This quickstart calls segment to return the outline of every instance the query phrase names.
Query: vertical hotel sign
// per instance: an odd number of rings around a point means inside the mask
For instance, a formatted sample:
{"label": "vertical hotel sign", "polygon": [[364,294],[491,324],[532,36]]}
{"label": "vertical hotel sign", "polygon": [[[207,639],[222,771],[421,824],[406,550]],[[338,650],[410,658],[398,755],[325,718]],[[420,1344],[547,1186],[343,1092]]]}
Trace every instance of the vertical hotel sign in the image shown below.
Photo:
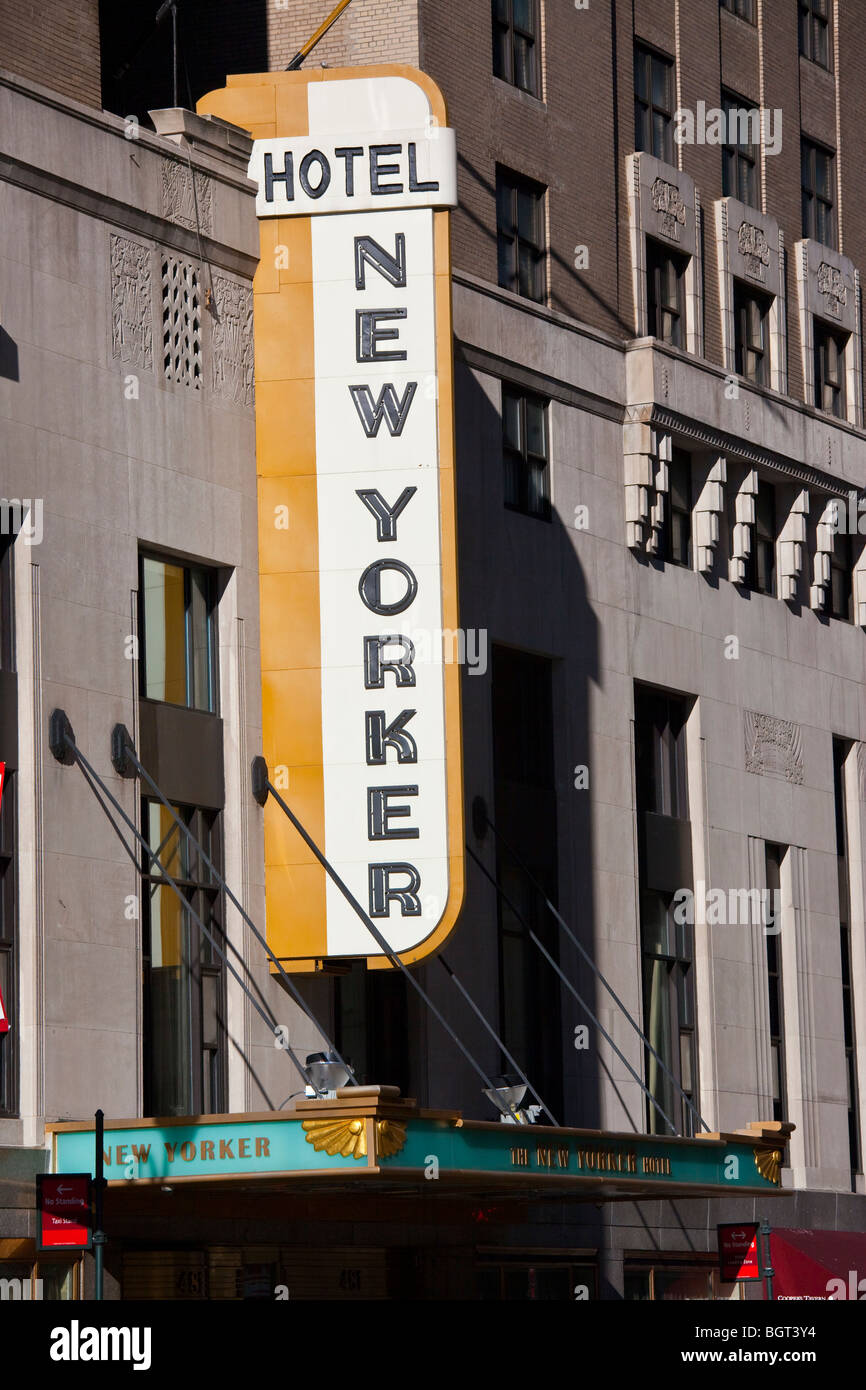
{"label": "vertical hotel sign", "polygon": [[[388,66],[233,77],[198,108],[242,126],[255,138],[249,174],[256,183],[261,250],[254,295],[264,753],[276,785],[391,946],[409,964],[437,949],[454,925],[463,897],[463,810],[457,618],[449,208],[456,204],[456,150],[440,92],[425,75],[409,67]],[[286,966],[305,971],[332,957],[366,957],[370,965],[388,965],[363,924],[270,798],[264,811],[268,944]]]}

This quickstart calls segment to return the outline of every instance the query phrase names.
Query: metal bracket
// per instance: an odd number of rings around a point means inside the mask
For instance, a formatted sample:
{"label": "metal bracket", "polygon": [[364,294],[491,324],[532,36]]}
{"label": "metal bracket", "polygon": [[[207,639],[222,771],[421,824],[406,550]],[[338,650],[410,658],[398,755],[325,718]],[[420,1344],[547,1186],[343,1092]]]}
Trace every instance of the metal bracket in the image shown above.
{"label": "metal bracket", "polygon": [[64,710],[57,708],[52,712],[49,722],[49,747],[52,754],[57,761],[64,765],[72,765],[75,760],[73,749],[70,744],[75,745],[75,735],[70,722]]}
{"label": "metal bracket", "polygon": [[478,795],[472,801],[471,816],[473,832],[476,838],[480,841],[486,837],[488,826],[488,816],[486,802],[482,796]]}
{"label": "metal bracket", "polygon": [[112,766],[121,778],[135,779],[137,770],[127,755],[130,751],[135,752],[134,742],[125,724],[119,723],[114,726],[111,735],[111,758]]}
{"label": "metal bracket", "polygon": [[251,771],[252,794],[255,800],[260,806],[264,807],[267,801],[269,793],[268,789],[269,773],[266,759],[262,756],[257,756],[252,760]]}

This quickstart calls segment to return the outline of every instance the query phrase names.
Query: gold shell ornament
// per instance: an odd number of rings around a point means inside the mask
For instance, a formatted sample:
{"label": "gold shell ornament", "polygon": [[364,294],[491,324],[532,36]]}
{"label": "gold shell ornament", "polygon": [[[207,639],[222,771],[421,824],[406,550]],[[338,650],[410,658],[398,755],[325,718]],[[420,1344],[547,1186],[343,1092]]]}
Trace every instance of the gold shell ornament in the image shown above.
{"label": "gold shell ornament", "polygon": [[367,1153],[366,1125],[363,1119],[306,1119],[302,1123],[307,1143],[311,1143],[317,1152],[324,1150],[331,1156],[339,1154],[344,1157],[363,1158]]}
{"label": "gold shell ornament", "polygon": [[378,1155],[384,1157],[390,1157],[400,1152],[406,1143],[406,1125],[390,1120],[378,1120],[376,1126],[376,1146]]}
{"label": "gold shell ornament", "polygon": [[754,1158],[757,1169],[762,1177],[776,1185],[780,1184],[782,1153],[778,1150],[770,1151],[765,1149],[755,1151]]}

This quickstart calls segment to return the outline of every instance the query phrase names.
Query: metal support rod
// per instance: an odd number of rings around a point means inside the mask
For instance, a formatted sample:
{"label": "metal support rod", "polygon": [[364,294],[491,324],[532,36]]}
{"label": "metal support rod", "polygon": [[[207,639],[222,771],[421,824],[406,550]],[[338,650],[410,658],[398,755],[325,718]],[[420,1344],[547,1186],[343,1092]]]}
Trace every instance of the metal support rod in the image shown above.
{"label": "metal support rod", "polygon": [[285,71],[298,71],[305,59],[347,7],[351,0],[340,0],[340,2],[311,37],[295,55]]}
{"label": "metal support rod", "polygon": [[710,1127],[681,1086],[658,1052],[652,1045],[626,1006],[613,989],[592,958],[548,897],[542,887],[517,853],[504,838],[485,812],[486,822],[503,846],[539,893],[547,907],[567,936],[612,998],[640,1038],[645,1047],[654,1058],[663,1072],[672,1083],[702,1128],[710,1133]]}
{"label": "metal support rod", "polygon": [[527,932],[529,937],[540,951],[610,1045],[650,1101],[675,1134],[678,1130],[640,1077],[600,1022],[592,1010],[546,949],[535,933],[528,925],[481,860],[467,843],[467,850],[470,856],[474,860]]}
{"label": "metal support rod", "polygon": [[[141,869],[134,853],[127,844],[96,789],[96,784],[121,817],[147,856],[150,863],[155,863],[159,871],[178,898],[183,908],[199,928],[224,962],[228,970],[237,981],[252,1005],[275,1036],[278,1026],[276,1019],[267,1015],[228,959],[227,955],[172,877],[156,859],[155,855],[134,824],[81,752],[72,738],[67,734],[65,738],[73,759],[77,762],[108,820],[139,873]],[[287,1042],[284,1048],[300,1075],[306,1086],[311,1086],[319,1096],[325,1093],[315,1086]]]}
{"label": "metal support rod", "polygon": [[173,106],[177,110],[179,101],[178,90],[178,30],[177,7],[176,3],[171,3],[172,30],[173,60]]}
{"label": "metal support rod", "polygon": [[775,1274],[772,1264],[770,1241],[771,1229],[770,1225],[765,1217],[760,1221],[758,1237],[759,1241],[759,1259],[765,1282],[765,1293],[766,1301],[773,1301],[773,1281]]}
{"label": "metal support rod", "polygon": [[491,1092],[491,1098],[504,1115],[517,1115],[517,1107],[506,1103],[500,1099],[491,1080],[444,1018],[427,993],[392,949],[346,885],[309,835],[267,776],[263,784],[288,818],[307,846],[335,884],[389,961],[401,970],[431,1012],[437,1019],[475,1071],[484,1080],[485,1088]]}
{"label": "metal support rod", "polygon": [[329,1052],[335,1056],[347,1071],[352,1085],[357,1085],[356,1079],[324,1029],[268,944],[266,939],[241,904],[225,880],[190,830],[179,818],[157,784],[144,767],[139,758],[128,736],[124,742],[124,751],[141,778],[145,781],[168,811],[176,826],[184,833],[195,848],[197,853],[232,903],[263,949],[268,959],[275,965],[286,990],[323,1039]]}
{"label": "metal support rod", "polygon": [[492,1026],[469,994],[456,974],[446,961],[441,953],[438,958],[449,977],[466,1000],[470,1007],[487,1031],[492,1037],[529,1090],[549,1117],[554,1126],[559,1127],[559,1123],[548,1106],[544,1102],[523,1071]]}
{"label": "metal support rod", "polygon": [[94,1301],[104,1301],[104,1247],[108,1240],[103,1228],[103,1202],[105,1183],[103,1172],[104,1112],[99,1108],[95,1113],[95,1122],[94,1137],[95,1147],[94,1184],[95,1212],[93,1238],[94,1258]]}

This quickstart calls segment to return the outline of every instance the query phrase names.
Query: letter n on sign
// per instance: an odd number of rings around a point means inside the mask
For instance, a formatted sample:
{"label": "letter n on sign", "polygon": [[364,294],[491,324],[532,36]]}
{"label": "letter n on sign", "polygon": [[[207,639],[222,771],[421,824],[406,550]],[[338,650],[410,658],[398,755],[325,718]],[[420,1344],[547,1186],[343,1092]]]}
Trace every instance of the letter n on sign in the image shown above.
{"label": "letter n on sign", "polygon": [[[440,92],[425,74],[402,65],[231,76],[226,87],[201,99],[197,109],[247,129],[253,138],[249,175],[256,184],[261,253],[254,289],[263,734],[263,752],[283,796],[402,961],[411,964],[439,948],[455,924],[464,896],[464,843],[459,665],[441,635],[458,629],[455,531],[450,210],[456,203],[456,147]],[[389,968],[370,934],[270,798],[264,810],[268,944],[289,970],[311,970],[328,957],[363,957],[372,967]]]}

